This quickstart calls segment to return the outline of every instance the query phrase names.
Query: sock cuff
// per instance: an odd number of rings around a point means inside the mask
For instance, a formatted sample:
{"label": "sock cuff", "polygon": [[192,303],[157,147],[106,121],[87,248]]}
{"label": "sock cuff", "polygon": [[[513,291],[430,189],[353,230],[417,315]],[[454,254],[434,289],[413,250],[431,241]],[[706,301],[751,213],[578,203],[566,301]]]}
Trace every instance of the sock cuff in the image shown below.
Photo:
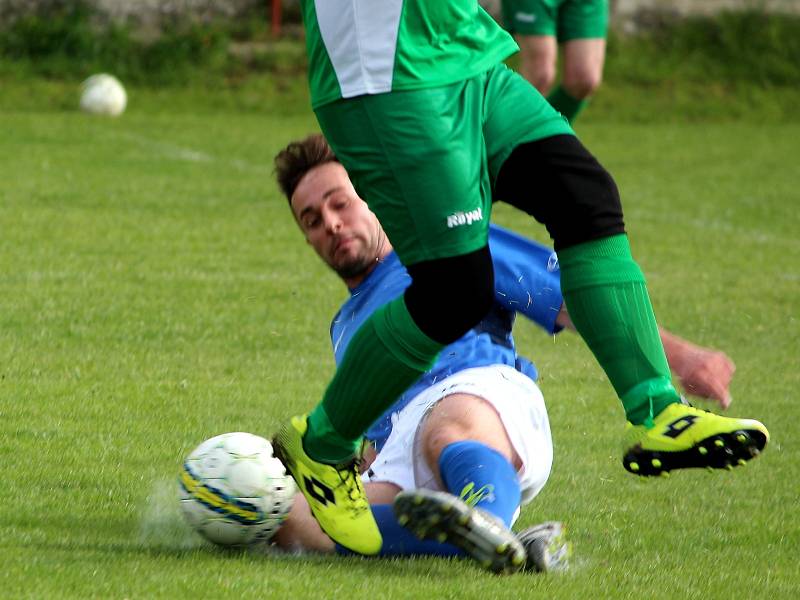
{"label": "sock cuff", "polygon": [[371,319],[376,334],[385,347],[399,361],[408,367],[421,373],[427,371],[443,345],[432,339],[419,329],[408,311],[403,295],[393,300],[375,311]]}
{"label": "sock cuff", "polygon": [[670,404],[680,402],[680,397],[669,378],[665,377],[657,377],[642,381],[620,396],[626,411],[626,416],[634,425],[643,424],[652,425],[652,419]]}
{"label": "sock cuff", "polygon": [[565,248],[558,252],[559,262],[588,258],[602,258],[607,257],[632,259],[629,240],[625,233],[617,234],[588,241]]}
{"label": "sock cuff", "polygon": [[341,434],[331,421],[323,403],[319,403],[309,414],[307,420],[307,430],[303,438],[304,451],[314,459],[329,464],[337,464],[355,456],[360,448],[361,436],[351,439]]}
{"label": "sock cuff", "polygon": [[558,256],[561,273],[562,289],[569,291],[595,286],[628,283],[645,283],[645,277],[638,265],[632,258],[628,237],[624,234],[617,234],[569,247],[558,252]]}
{"label": "sock cuff", "polygon": [[[451,465],[460,461],[462,455],[466,453],[479,453],[484,462],[488,457],[494,464],[482,466],[490,467],[493,471],[506,465],[516,476],[517,472],[509,460],[498,451],[481,442],[474,440],[462,440],[448,444],[443,448],[439,456],[438,465],[441,478],[449,492],[459,497],[463,490],[457,490],[453,488],[454,482],[448,480],[448,475],[452,476]],[[470,459],[470,463],[475,462]]]}

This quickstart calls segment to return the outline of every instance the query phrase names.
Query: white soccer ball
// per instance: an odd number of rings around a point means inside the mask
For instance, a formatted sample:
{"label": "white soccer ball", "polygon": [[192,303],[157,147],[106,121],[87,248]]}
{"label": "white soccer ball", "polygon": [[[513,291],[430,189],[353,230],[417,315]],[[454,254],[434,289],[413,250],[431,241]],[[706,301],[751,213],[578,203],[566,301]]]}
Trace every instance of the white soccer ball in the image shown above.
{"label": "white soccer ball", "polygon": [[183,513],[192,527],[209,541],[222,546],[244,546],[269,540],[276,532],[289,513],[296,490],[295,483],[280,460],[274,456],[270,441],[248,433],[237,432],[223,434],[205,441],[185,459],[179,478],[179,496]]}
{"label": "white soccer ball", "polygon": [[118,79],[108,74],[96,74],[85,80],[82,85],[82,92],[80,100],[80,108],[87,113],[101,115],[118,116],[125,110],[127,102],[127,95],[124,88]]}

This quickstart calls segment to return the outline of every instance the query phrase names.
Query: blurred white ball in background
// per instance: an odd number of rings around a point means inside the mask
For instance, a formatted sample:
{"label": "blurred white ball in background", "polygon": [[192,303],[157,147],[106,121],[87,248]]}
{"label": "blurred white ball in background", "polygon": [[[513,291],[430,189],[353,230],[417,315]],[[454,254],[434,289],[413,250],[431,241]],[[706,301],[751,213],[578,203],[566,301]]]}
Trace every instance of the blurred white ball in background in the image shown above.
{"label": "blurred white ball in background", "polygon": [[87,113],[100,115],[117,116],[124,112],[127,102],[127,95],[124,88],[118,79],[108,74],[96,74],[85,80],[82,85],[82,92],[80,100],[80,108]]}

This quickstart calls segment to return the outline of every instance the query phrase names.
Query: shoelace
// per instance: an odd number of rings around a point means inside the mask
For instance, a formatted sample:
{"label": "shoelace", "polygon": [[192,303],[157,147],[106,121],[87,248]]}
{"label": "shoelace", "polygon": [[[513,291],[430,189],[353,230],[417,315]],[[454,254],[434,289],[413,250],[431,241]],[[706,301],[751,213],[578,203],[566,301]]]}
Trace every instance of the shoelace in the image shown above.
{"label": "shoelace", "polygon": [[348,495],[352,501],[356,504],[355,508],[360,511],[368,509],[368,504],[365,497],[361,482],[360,469],[359,471],[360,460],[357,458],[349,462],[339,466],[336,469],[343,485],[347,490]]}

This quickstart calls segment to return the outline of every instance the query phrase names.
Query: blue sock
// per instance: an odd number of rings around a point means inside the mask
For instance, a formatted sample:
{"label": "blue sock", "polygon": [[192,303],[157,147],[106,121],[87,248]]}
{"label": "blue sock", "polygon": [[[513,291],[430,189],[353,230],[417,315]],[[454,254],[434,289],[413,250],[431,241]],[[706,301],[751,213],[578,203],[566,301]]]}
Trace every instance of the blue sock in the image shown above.
{"label": "blue sock", "polygon": [[442,451],[438,460],[441,477],[448,491],[473,506],[478,507],[498,517],[509,527],[520,502],[521,492],[516,470],[512,464],[500,453],[482,443],[472,440],[466,440],[449,444]]}
{"label": "blue sock", "polygon": [[[371,508],[383,539],[383,544],[379,556],[383,557],[404,556],[418,556],[423,555],[448,557],[465,555],[454,546],[433,541],[423,541],[416,538],[413,534],[398,523],[391,505],[373,505]],[[336,543],[336,553],[343,555],[353,555],[354,553]]]}

